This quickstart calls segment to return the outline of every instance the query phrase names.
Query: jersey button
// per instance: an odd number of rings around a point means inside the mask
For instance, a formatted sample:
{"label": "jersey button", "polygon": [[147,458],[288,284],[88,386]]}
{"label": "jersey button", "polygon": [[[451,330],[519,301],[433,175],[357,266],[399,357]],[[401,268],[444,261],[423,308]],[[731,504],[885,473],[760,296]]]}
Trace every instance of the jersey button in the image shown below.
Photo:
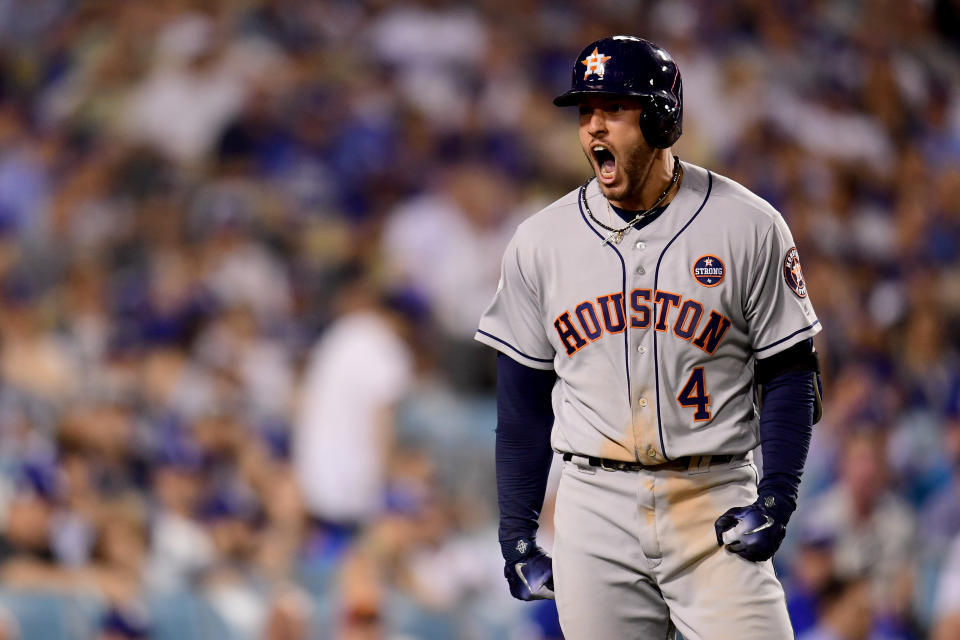
{"label": "jersey button", "polygon": [[645,274],[645,270],[643,266],[638,266],[635,271],[637,275],[643,275]]}
{"label": "jersey button", "polygon": [[646,349],[644,345],[639,345],[637,348],[638,353],[643,354],[646,352]]}
{"label": "jersey button", "polygon": [[647,399],[642,397],[638,400],[638,404],[641,408],[647,406]]}
{"label": "jersey button", "polygon": [[645,242],[641,241],[637,241],[635,245],[635,248],[639,250],[643,250],[647,247],[646,246]]}

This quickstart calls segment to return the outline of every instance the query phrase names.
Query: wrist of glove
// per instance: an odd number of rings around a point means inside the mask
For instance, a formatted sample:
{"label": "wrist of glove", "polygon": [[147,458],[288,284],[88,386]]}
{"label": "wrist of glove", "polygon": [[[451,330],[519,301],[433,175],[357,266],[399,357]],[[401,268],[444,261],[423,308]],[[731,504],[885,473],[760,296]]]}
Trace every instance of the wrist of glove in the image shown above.
{"label": "wrist of glove", "polygon": [[526,601],[544,599],[554,599],[552,567],[552,559],[538,546],[534,538],[518,538],[501,542],[501,549],[505,561],[504,574],[513,597]]}
{"label": "wrist of glove", "polygon": [[719,517],[715,523],[715,528],[718,545],[724,546],[727,550],[753,562],[758,562],[770,559],[778,549],[785,535],[787,521],[792,511],[786,500],[778,499],[776,495],[769,494],[760,496],[752,505],[732,508]]}

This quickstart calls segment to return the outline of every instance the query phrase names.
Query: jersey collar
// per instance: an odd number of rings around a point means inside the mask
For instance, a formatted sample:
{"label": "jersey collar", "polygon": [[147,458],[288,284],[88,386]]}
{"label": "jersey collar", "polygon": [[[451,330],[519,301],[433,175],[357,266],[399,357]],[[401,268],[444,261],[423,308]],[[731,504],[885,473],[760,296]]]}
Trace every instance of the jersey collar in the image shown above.
{"label": "jersey collar", "polygon": [[[706,191],[707,179],[707,170],[695,165],[682,161],[683,177],[677,193],[661,213],[656,215],[646,224],[640,227],[641,232],[645,234],[667,235],[672,237],[673,233],[684,225],[692,213],[700,204]],[[596,180],[591,180],[587,187],[586,197],[591,209],[597,214],[606,211],[607,203]],[[587,225],[603,238],[607,237],[608,232],[594,223],[588,216],[581,216]],[[624,240],[639,232],[635,227],[624,234]],[[612,223],[622,224],[618,215]],[[605,223],[610,224],[602,218]]]}

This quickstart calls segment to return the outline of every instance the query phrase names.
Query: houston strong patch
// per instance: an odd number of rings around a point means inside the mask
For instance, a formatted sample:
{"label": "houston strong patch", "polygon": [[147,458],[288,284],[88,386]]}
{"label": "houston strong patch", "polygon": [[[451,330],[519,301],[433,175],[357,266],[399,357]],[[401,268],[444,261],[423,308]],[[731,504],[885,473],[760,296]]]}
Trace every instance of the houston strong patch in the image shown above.
{"label": "houston strong patch", "polygon": [[694,264],[692,271],[694,279],[700,284],[706,287],[714,287],[721,283],[725,275],[725,268],[723,263],[718,257],[711,255],[706,255],[699,258]]}

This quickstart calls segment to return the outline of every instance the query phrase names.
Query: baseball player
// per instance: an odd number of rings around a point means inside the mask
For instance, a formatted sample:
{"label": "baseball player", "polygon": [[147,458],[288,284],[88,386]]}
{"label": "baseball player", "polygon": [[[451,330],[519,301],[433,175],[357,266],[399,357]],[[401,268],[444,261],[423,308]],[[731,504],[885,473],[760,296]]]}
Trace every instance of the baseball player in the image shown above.
{"label": "baseball player", "polygon": [[[556,598],[562,628],[567,638],[667,638],[678,628],[685,638],[793,638],[783,593],[771,563],[793,510],[813,424],[819,416],[819,367],[811,339],[821,328],[808,296],[796,248],[782,216],[766,202],[732,180],[676,158],[670,148],[682,132],[682,82],[677,66],[667,51],[641,38],[615,35],[589,44],[574,62],[572,88],[553,102],[579,108],[579,139],[595,177],[523,222],[504,253],[500,285],[474,337],[498,351],[498,418],[496,448],[501,544],[510,591],[519,599]],[[536,532],[553,450],[564,460],[556,501],[553,558],[537,547]],[[760,480],[750,452],[760,444],[764,474]]]}

